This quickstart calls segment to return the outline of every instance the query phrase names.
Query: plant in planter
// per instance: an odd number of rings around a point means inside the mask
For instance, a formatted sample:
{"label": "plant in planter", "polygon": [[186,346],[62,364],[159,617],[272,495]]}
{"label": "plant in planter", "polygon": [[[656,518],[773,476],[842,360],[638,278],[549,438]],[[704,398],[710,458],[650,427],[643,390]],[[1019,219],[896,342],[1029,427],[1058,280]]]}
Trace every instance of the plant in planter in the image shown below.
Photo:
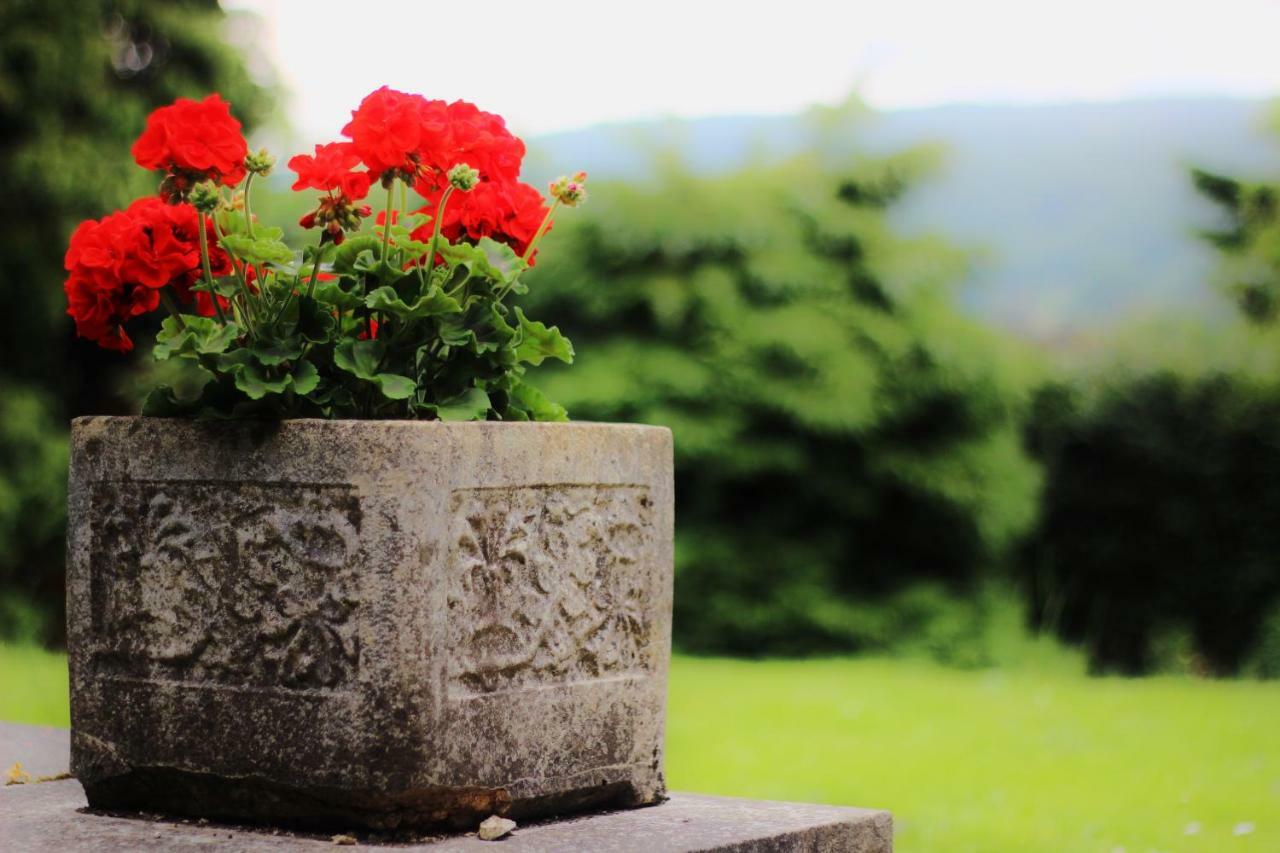
{"label": "plant in planter", "polygon": [[[525,366],[574,357],[567,338],[512,305],[557,208],[583,201],[585,174],[552,183],[550,204],[518,177],[524,145],[491,113],[382,88],[365,98],[337,141],[290,159],[298,191],[319,191],[315,207],[300,223],[318,236],[299,256],[252,213],[251,184],[273,166],[265,152],[250,153],[226,102],[181,100],[152,114],[133,151],[140,165],[163,171],[159,195],[77,228],[66,256],[68,304],[79,334],[119,351],[133,347],[124,325],[139,314],[166,309],[154,356],[191,362],[204,383],[194,398],[157,387],[140,418],[82,418],[73,427],[68,549],[68,620],[72,689],[73,767],[93,805],[257,820],[384,827],[472,822],[491,813],[545,815],[600,805],[642,805],[662,798],[662,729],[670,630],[672,501],[670,433],[629,425],[514,423],[567,418],[525,379]],[[385,188],[385,207],[374,217],[368,196]]]}
{"label": "plant in planter", "polygon": [[[300,223],[320,235],[299,257],[281,241],[282,229],[258,222],[251,212],[253,178],[268,174],[274,162],[265,152],[250,153],[227,104],[214,94],[200,102],[183,99],[152,114],[133,150],[139,164],[164,172],[159,197],[144,198],[102,220],[83,222],[73,235],[66,259],[68,304],[79,334],[114,350],[133,348],[124,324],[134,316],[163,308],[168,311],[154,351],[156,359],[188,359],[207,380],[198,399],[179,399],[170,388],[156,388],[143,409],[147,415],[408,418],[452,420],[565,420],[565,412],[524,379],[525,367],[553,358],[572,363],[573,347],[558,329],[530,319],[508,301],[527,290],[519,276],[531,266],[557,206],[576,206],[585,198],[584,173],[552,183],[550,207],[537,190],[517,179],[525,145],[496,117],[462,101],[448,104],[383,88],[366,97],[343,132],[350,140],[325,144],[289,160],[297,191],[319,191],[316,206]],[[384,187],[386,204],[371,229],[360,230],[372,213],[368,195]],[[426,203],[410,212],[409,190]]]}

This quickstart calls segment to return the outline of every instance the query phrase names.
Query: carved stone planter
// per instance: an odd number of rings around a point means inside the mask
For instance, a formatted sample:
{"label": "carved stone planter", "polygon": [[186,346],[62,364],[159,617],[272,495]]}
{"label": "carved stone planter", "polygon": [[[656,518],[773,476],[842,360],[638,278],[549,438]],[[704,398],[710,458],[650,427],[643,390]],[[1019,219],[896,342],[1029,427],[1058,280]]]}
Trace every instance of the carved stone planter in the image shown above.
{"label": "carved stone planter", "polygon": [[70,488],[68,591],[73,767],[92,806],[273,822],[378,826],[469,825],[494,812],[523,817],[656,802],[663,797],[662,746],[672,591],[672,441],[666,429],[624,425],[310,421],[216,423],[140,418],[85,418],[74,422]]}

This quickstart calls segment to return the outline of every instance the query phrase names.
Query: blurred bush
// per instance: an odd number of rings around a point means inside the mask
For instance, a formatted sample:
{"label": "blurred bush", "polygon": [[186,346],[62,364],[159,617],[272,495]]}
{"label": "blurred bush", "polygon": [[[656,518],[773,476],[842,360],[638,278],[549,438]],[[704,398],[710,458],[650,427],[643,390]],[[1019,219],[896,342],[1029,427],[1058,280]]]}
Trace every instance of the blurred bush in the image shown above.
{"label": "blurred bush", "polygon": [[721,177],[697,177],[670,161],[645,185],[598,184],[588,208],[561,216],[530,279],[532,302],[574,339],[579,357],[572,369],[539,373],[535,379],[577,419],[663,423],[675,431],[678,519],[676,641],[687,650],[752,654],[893,649],[922,642],[940,657],[971,658],[963,638],[980,634],[981,612],[967,595],[1033,521],[1039,473],[1021,447],[1018,394],[1021,353],[952,309],[948,287],[963,270],[964,256],[935,240],[897,237],[886,223],[886,211],[929,163],[925,151],[879,160],[831,161],[818,138],[809,156]]}
{"label": "blurred bush", "polygon": [[[1029,447],[1045,467],[1046,485],[1040,522],[1023,547],[1021,566],[1035,623],[1087,648],[1093,669],[1136,673],[1159,669],[1188,669],[1202,673],[1233,674],[1268,644],[1275,646],[1275,610],[1280,601],[1280,424],[1280,384],[1242,374],[1185,375],[1159,372],[1119,377],[1093,385],[1078,382],[1049,383],[1037,391],[1028,428]],[[1262,662],[1252,668],[1260,673],[1272,664]],[[1190,663],[1173,659],[1194,655]]]}
{"label": "blurred bush", "polygon": [[135,166],[128,151],[151,109],[177,98],[220,91],[233,103],[237,116],[251,126],[272,110],[272,94],[250,78],[242,54],[224,41],[225,16],[215,0],[6,0],[0,6],[0,179],[9,213],[0,235],[0,430],[0,606],[0,637],[40,622],[39,633],[56,639],[61,633],[62,524],[67,418],[82,413],[106,414],[130,411],[134,401],[121,394],[118,374],[131,360],[76,339],[65,311],[62,264],[67,238],[80,219],[99,217],[156,188],[156,178]]}
{"label": "blurred bush", "polygon": [[65,428],[52,417],[53,404],[39,393],[23,387],[0,388],[0,640],[55,640],[62,629],[45,618],[63,596],[63,555],[66,506],[67,446]]}

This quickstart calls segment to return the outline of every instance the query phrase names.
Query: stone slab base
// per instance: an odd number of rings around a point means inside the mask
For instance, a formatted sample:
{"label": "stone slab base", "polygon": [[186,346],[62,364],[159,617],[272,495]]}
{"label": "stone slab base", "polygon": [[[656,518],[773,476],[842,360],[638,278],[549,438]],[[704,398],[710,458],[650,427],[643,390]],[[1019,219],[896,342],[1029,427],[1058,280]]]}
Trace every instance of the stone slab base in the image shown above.
{"label": "stone slab base", "polygon": [[[888,812],[815,805],[759,801],[676,793],[663,805],[525,826],[498,842],[485,842],[472,835],[447,836],[411,843],[356,842],[352,849],[417,850],[438,853],[485,851],[492,853],[562,853],[587,850],[596,853],[664,853],[668,851],[732,851],[736,853],[782,853],[789,850],[810,853],[889,853],[892,849],[892,821]],[[8,849],[39,853],[96,853],[100,851],[207,851],[214,849],[245,851],[299,851],[336,849],[332,837],[288,834],[273,835],[270,830],[102,815],[86,813],[83,790],[74,779],[0,788],[0,837]]]}
{"label": "stone slab base", "polygon": [[[605,853],[692,853],[696,851],[732,851],[736,853],[891,853],[893,820],[888,812],[818,805],[758,801],[677,793],[661,805],[523,826],[499,842],[485,842],[472,835],[439,836],[393,846],[367,839],[355,845],[355,849],[418,850],[439,853],[486,851],[493,853],[567,853],[578,850]],[[219,849],[242,851],[334,850],[336,844],[330,836],[280,833],[267,829],[87,813],[83,788],[73,779],[0,787],[0,848],[36,853],[86,853],[100,851],[187,851]],[[66,731],[0,724],[0,771],[18,761],[49,776],[65,771]]]}

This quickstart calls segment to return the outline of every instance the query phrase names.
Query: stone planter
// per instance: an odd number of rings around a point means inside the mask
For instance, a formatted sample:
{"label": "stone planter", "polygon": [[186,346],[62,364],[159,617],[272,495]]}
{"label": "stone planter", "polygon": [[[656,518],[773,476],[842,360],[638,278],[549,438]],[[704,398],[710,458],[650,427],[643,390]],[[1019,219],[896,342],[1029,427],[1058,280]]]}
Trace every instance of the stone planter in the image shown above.
{"label": "stone planter", "polygon": [[664,796],[662,749],[672,594],[672,447],[667,429],[624,425],[322,421],[202,422],[141,418],[83,418],[73,425],[69,509],[68,592],[73,768],[92,806],[269,822],[382,827],[471,824],[495,812],[519,818],[657,802]]}

